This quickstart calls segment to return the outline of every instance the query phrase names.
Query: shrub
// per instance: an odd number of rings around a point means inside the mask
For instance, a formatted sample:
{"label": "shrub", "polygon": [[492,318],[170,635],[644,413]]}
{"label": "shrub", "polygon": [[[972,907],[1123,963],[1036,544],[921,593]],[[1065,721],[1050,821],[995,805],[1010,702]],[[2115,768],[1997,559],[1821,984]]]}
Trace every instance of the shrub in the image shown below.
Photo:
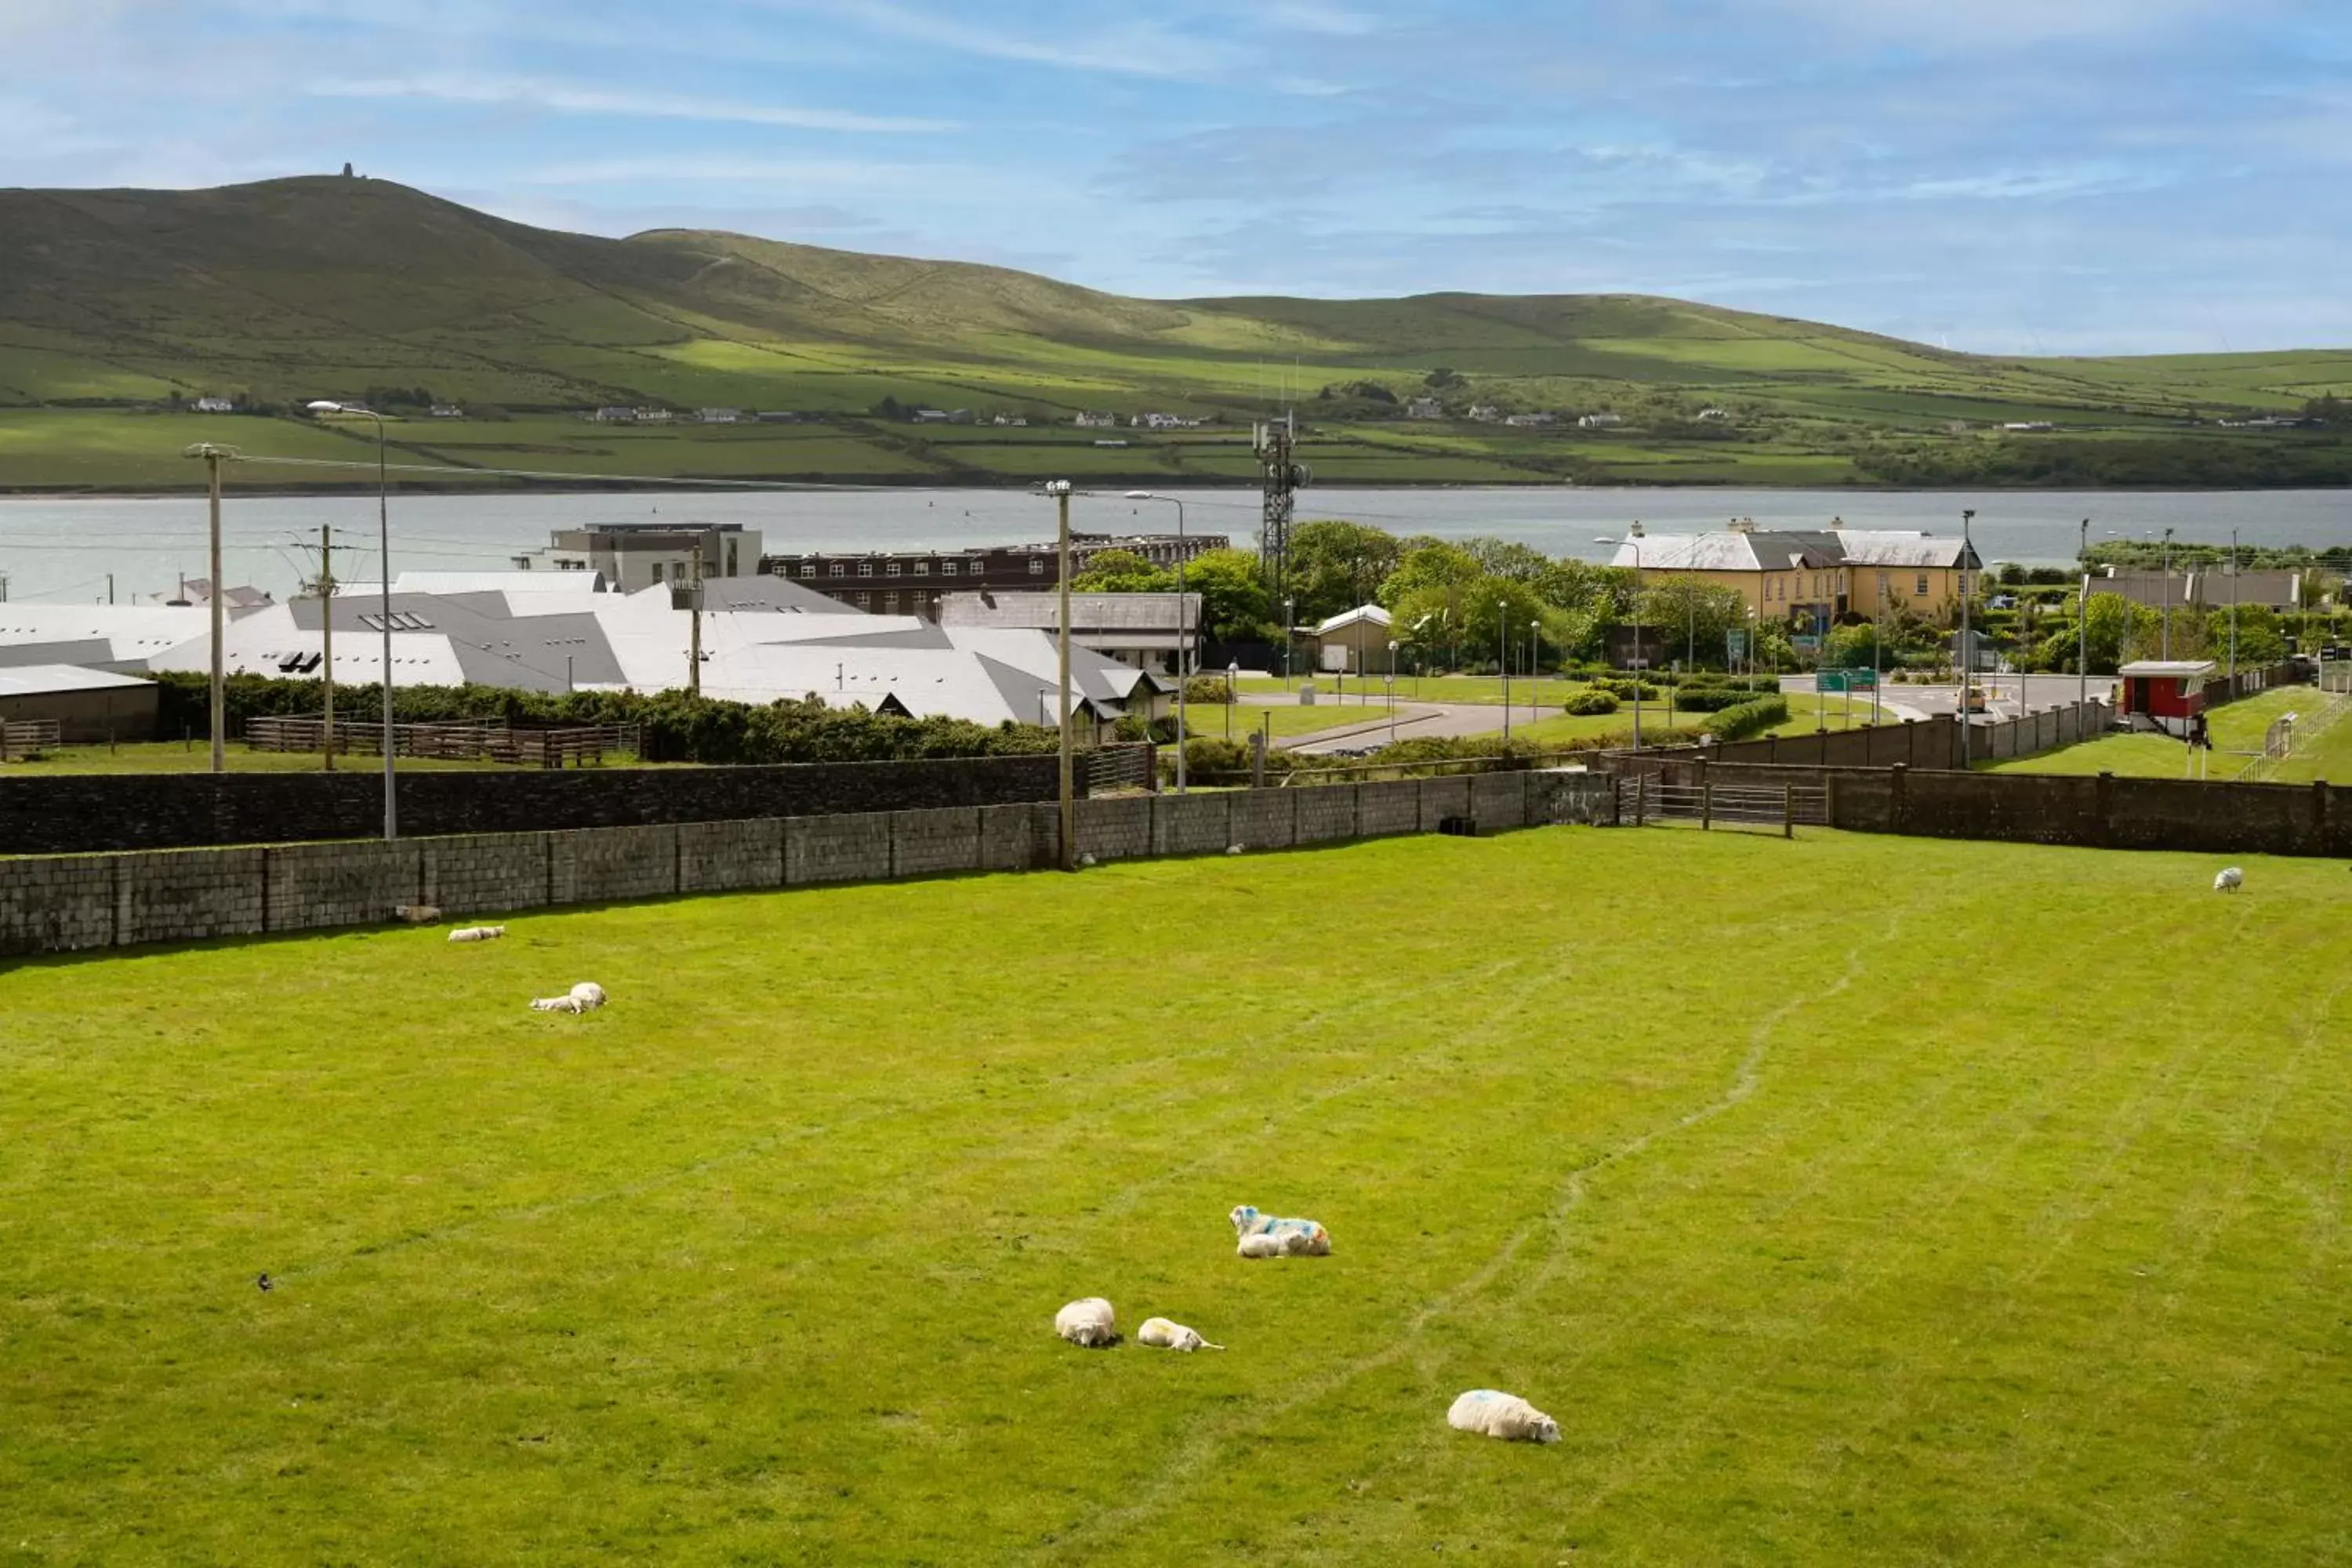
{"label": "shrub", "polygon": [[1706,721],[1706,729],[1722,742],[1733,742],[1751,737],[1787,721],[1790,715],[1785,697],[1775,695],[1758,699],[1717,712]]}
{"label": "shrub", "polygon": [[1619,699],[1609,691],[1596,688],[1579,692],[1570,698],[1563,706],[1563,712],[1572,716],[1598,716],[1616,712],[1620,706]]}
{"label": "shrub", "polygon": [[1645,680],[1617,679],[1594,683],[1597,689],[1606,691],[1623,700],[1632,700],[1638,695],[1641,700],[1647,701],[1658,700],[1663,695],[1661,688]]}
{"label": "shrub", "polygon": [[1677,693],[1676,705],[1681,711],[1716,713],[1756,700],[1756,693],[1738,687],[1684,688]]}
{"label": "shrub", "polygon": [[1195,674],[1185,682],[1183,694],[1186,704],[1226,704],[1234,700],[1231,684],[1225,676]]}

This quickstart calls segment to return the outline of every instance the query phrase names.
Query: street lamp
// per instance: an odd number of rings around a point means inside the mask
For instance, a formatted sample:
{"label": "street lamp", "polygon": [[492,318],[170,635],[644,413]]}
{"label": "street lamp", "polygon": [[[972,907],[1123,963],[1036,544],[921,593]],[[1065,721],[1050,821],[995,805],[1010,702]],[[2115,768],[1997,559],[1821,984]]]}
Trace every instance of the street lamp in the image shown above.
{"label": "street lamp", "polygon": [[1501,678],[1501,689],[1503,711],[1503,738],[1507,743],[1510,738],[1511,707],[1509,686],[1510,670],[1507,641],[1509,625],[1507,617],[1508,606],[1507,601],[1497,600],[1496,604],[1498,621],[1498,668]]}
{"label": "street lamp", "polygon": [[2078,736],[2083,717],[2081,710],[2087,704],[2087,613],[2091,580],[2087,557],[2087,540],[2091,521],[2087,516],[2081,521],[2078,546],[2078,566],[2081,571],[2082,587],[2078,609],[2078,708],[2076,721]]}
{"label": "street lamp", "polygon": [[1184,508],[1181,500],[1145,490],[1131,490],[1126,493],[1129,500],[1163,502],[1176,508],[1178,526],[1179,693],[1177,702],[1177,746],[1176,789],[1180,795],[1187,793],[1185,748],[1186,739],[1186,686],[1189,679],[1191,642],[1186,595],[1186,539]]}
{"label": "street lamp", "polygon": [[[398,838],[393,661],[392,576],[389,555],[385,422],[381,415],[362,405],[317,399],[307,405],[312,414],[365,416],[375,422],[379,455],[380,617],[382,625],[382,710],[383,772],[383,837],[387,842]],[[331,602],[323,613],[332,615]]]}
{"label": "street lamp", "polygon": [[1969,767],[1969,707],[1974,661],[1970,643],[1970,590],[1969,563],[1973,554],[1970,532],[1974,509],[1963,509],[1963,548],[1959,560],[1959,574],[1961,595],[1960,634],[1958,654],[1961,669],[1958,721],[1959,730],[1959,760],[1962,772]]}
{"label": "street lamp", "polygon": [[1389,668],[1386,684],[1391,729],[1391,743],[1394,744],[1396,741],[1396,670],[1399,642],[1393,638],[1388,642]]}
{"label": "street lamp", "polygon": [[[1641,603],[1642,577],[1641,536],[1632,533],[1622,544],[1633,552],[1635,578],[1633,598],[1634,642],[1633,648],[1633,751],[1642,750],[1642,706],[1643,677]],[[1616,544],[1621,542],[1604,536],[1595,538],[1595,543]]]}
{"label": "street lamp", "polygon": [[1070,674],[1070,582],[1071,578],[1069,507],[1073,488],[1069,480],[1052,480],[1044,485],[1042,492],[1057,502],[1057,582],[1058,753],[1059,861],[1065,872],[1076,870],[1073,740]]}
{"label": "street lamp", "polygon": [[1529,645],[1530,661],[1530,712],[1531,723],[1539,717],[1539,701],[1540,681],[1539,663],[1540,643],[1539,620],[1531,618],[1529,623],[1530,636]]}

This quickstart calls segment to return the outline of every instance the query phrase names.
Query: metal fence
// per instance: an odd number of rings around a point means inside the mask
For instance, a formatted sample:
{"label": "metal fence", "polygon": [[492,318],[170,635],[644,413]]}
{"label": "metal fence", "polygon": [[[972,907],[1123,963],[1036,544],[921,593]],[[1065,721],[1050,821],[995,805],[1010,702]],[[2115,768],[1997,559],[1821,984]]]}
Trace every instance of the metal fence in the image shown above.
{"label": "metal fence", "polygon": [[1695,823],[1702,829],[1763,829],[1791,837],[1796,826],[1829,826],[1826,787],[1797,784],[1672,784],[1655,773],[1643,772],[1621,776],[1617,779],[1619,823],[1641,826]]}

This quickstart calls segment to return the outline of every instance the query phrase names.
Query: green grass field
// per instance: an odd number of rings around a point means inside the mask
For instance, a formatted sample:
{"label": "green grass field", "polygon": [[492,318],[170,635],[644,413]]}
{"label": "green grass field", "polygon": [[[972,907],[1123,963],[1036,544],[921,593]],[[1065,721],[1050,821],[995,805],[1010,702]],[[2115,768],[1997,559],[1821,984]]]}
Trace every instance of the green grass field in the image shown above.
{"label": "green grass field", "polygon": [[[2352,1102],[2338,864],[2250,860],[2243,896],[2212,896],[2210,858],[1841,836],[1555,829],[1041,875],[857,887],[518,916],[505,942],[452,948],[434,931],[388,930],[20,963],[0,972],[0,1561],[24,1563],[2310,1563],[2352,1560],[2343,1467],[2352,1347]],[[1055,1309],[1091,1293],[1200,1327],[1226,1352],[1078,1352],[1051,1336]],[[1561,1421],[1559,1447],[1505,1446],[1449,1432],[1447,1402],[1477,1385],[1520,1392]],[[1242,1263],[1223,1215],[1237,1201],[1321,1218],[1336,1238],[1328,1259]],[[522,1000],[593,976],[614,1002],[583,1019],[528,1014]],[[1077,963],[1146,928],[1183,933],[1109,964]]]}
{"label": "green grass field", "polygon": [[[2298,784],[2319,779],[2352,784],[2352,700],[2323,694],[2308,685],[2274,689],[2209,711],[2213,750],[2204,760],[2204,777]],[[2188,778],[2196,760],[2181,742],[2152,733],[2116,734],[2024,758],[1979,765],[1984,772],[2088,775],[2105,772],[2126,777]],[[2305,732],[2293,755],[2267,760],[2261,756],[2269,725],[2289,713],[2295,713]]]}

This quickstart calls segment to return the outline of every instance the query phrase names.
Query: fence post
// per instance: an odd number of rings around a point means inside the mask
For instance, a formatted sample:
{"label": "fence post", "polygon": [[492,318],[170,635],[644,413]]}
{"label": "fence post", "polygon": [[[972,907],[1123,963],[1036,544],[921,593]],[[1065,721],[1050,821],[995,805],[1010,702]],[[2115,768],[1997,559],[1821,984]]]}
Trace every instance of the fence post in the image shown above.
{"label": "fence post", "polygon": [[1253,731],[1250,738],[1251,749],[1251,784],[1253,788],[1265,788],[1265,739],[1263,731]]}
{"label": "fence post", "polygon": [[1784,784],[1782,787],[1784,838],[1793,838],[1793,789],[1791,785]]}
{"label": "fence post", "polygon": [[1703,831],[1711,829],[1712,804],[1712,783],[1703,783],[1701,786],[1702,825]]}
{"label": "fence post", "polygon": [[1649,774],[1645,772],[1637,771],[1635,777],[1635,824],[1637,827],[1644,826],[1646,817],[1646,800]]}
{"label": "fence post", "polygon": [[1890,769],[1890,831],[1900,834],[1906,829],[1906,785],[1908,763],[1897,763]]}

